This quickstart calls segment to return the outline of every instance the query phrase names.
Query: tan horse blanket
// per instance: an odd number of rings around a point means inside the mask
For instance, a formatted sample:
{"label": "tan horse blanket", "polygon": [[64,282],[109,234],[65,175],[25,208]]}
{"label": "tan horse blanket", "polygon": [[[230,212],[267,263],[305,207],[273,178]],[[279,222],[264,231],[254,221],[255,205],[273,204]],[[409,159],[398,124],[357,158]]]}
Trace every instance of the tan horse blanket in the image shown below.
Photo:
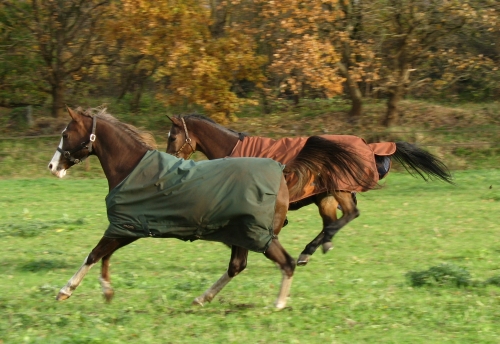
{"label": "tan horse blanket", "polygon": [[137,237],[177,238],[184,240],[201,240],[216,241],[238,246],[257,252],[265,252],[274,236],[273,226],[276,198],[281,182],[283,165],[271,159],[244,158],[240,159],[221,159],[200,161],[184,160],[162,152],[148,151],[129,176],[113,189],[106,197],[106,203],[109,226],[104,235],[108,237]]}
{"label": "tan horse blanket", "polygon": [[[291,162],[298,154],[307,141],[308,137],[283,138],[276,140],[264,137],[254,137],[250,136],[238,141],[231,154],[230,157],[263,157],[270,158],[284,164]],[[380,176],[377,166],[376,156],[391,156],[396,150],[396,146],[394,142],[385,142],[368,144],[365,140],[359,137],[350,135],[319,135],[322,137],[331,141],[344,144],[359,156],[363,161],[367,175],[373,176],[373,188],[378,183]],[[337,183],[340,190],[353,192],[368,191],[351,180],[338,179]],[[290,199],[291,203],[316,194],[326,191],[315,187],[312,180],[310,186],[305,188],[303,193],[294,199]],[[388,159],[387,172],[382,175],[384,177],[390,168],[390,159]]]}

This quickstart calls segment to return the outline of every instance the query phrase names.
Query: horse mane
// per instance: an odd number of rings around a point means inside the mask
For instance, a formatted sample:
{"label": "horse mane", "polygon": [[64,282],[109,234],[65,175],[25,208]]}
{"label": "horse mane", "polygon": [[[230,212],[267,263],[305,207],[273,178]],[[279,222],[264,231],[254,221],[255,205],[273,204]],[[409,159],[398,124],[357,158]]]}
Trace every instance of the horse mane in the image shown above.
{"label": "horse mane", "polygon": [[229,128],[227,128],[221,125],[211,118],[200,114],[195,113],[191,114],[182,115],[184,116],[178,115],[174,116],[179,119],[184,118],[185,120],[189,120],[191,119],[195,120],[199,120],[207,122],[208,124],[213,126],[221,130],[224,130],[230,132],[234,134],[239,135],[239,132]]}
{"label": "horse mane", "polygon": [[116,118],[107,112],[107,108],[103,107],[91,108],[84,110],[80,107],[75,110],[80,114],[92,118],[95,116],[115,126],[120,128],[128,134],[137,141],[150,150],[157,150],[157,144],[154,137],[152,133],[148,131],[141,130],[134,126],[120,121]]}

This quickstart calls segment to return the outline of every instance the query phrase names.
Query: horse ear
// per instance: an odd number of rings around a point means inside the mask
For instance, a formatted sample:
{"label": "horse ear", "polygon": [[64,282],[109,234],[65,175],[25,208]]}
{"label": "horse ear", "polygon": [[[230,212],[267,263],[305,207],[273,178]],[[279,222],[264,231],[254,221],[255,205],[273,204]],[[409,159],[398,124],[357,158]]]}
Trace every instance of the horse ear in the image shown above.
{"label": "horse ear", "polygon": [[172,122],[174,125],[178,126],[182,126],[182,124],[179,119],[180,118],[173,116],[175,117],[171,117],[167,116]]}
{"label": "horse ear", "polygon": [[78,113],[73,110],[68,106],[66,106],[68,112],[71,117],[74,121],[78,122],[80,118]]}

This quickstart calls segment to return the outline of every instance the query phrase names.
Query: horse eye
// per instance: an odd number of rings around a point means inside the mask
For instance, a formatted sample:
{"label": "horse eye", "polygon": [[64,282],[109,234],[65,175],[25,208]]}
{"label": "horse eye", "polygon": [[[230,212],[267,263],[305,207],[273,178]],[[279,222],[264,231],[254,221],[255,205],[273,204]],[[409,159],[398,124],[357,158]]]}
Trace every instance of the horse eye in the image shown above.
{"label": "horse eye", "polygon": [[68,138],[68,134],[67,133],[63,133],[62,136],[63,139],[67,139]]}
{"label": "horse eye", "polygon": [[169,136],[169,138],[168,138],[170,142],[174,142],[176,139],[176,137],[174,136]]}

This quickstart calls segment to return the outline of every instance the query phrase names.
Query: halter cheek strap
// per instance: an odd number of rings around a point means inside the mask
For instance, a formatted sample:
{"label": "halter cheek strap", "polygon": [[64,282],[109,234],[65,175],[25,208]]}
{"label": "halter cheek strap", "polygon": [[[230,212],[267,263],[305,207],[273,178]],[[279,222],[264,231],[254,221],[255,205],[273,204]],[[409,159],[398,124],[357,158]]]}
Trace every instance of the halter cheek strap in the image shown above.
{"label": "halter cheek strap", "polygon": [[94,114],[93,119],[92,131],[89,138],[86,142],[82,142],[81,145],[70,151],[63,151],[59,146],[57,149],[63,156],[75,164],[78,164],[82,162],[86,158],[80,159],[74,158],[72,155],[84,149],[88,149],[89,153],[89,156],[92,152],[93,148],[92,149],[93,143],[96,139],[95,130],[96,132],[96,116]]}
{"label": "halter cheek strap", "polygon": [[188,159],[190,158],[195,151],[195,150],[191,144],[192,141],[189,135],[185,121],[183,117],[181,117],[182,125],[183,123],[183,128],[185,135],[185,141],[183,144],[177,151],[174,155],[175,157],[179,158],[179,154],[181,153],[183,149],[186,145],[187,144],[190,146],[191,150],[191,152],[187,158]]}
{"label": "halter cheek strap", "polygon": [[92,147],[94,140],[95,142],[96,137],[95,133],[96,129],[96,115],[94,115],[93,118],[93,122],[91,134],[89,138],[89,147],[88,145],[89,154],[92,153]]}

